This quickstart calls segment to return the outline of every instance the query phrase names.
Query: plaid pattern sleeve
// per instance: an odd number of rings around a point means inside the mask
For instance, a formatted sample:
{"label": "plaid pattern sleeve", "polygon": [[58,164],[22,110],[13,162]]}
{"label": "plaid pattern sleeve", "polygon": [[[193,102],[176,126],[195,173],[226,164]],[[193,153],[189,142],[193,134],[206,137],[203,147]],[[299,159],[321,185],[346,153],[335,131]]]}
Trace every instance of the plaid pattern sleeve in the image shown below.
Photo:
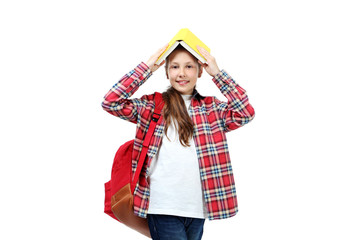
{"label": "plaid pattern sleeve", "polygon": [[242,126],[251,121],[254,117],[255,113],[253,107],[249,103],[248,97],[245,90],[238,85],[231,77],[226,71],[223,70],[215,76],[213,80],[224,96],[228,99],[227,103],[216,100],[217,107],[220,114],[220,118],[223,124],[224,130],[227,132],[238,128]]}
{"label": "plaid pattern sleeve", "polygon": [[142,62],[134,69],[122,77],[109,91],[105,96],[102,105],[103,109],[111,114],[121,118],[130,122],[137,123],[138,113],[139,108],[147,103],[144,103],[145,99],[129,99],[136,91],[152,74],[149,68],[146,64]]}

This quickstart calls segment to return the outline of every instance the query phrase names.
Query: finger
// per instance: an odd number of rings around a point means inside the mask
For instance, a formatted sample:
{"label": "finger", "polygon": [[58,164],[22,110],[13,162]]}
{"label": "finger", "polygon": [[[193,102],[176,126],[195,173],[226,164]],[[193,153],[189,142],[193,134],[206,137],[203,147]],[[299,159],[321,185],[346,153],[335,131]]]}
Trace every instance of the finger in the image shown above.
{"label": "finger", "polygon": [[158,51],[160,54],[164,51],[165,51],[169,44],[167,42],[167,44],[160,48]]}
{"label": "finger", "polygon": [[156,62],[157,60],[162,54],[165,50],[167,48],[168,44],[165,45],[159,49],[158,48],[157,52],[152,55],[149,60],[150,61]]}
{"label": "finger", "polygon": [[197,48],[199,52],[203,55],[204,52],[203,48],[198,45],[197,44]]}
{"label": "finger", "polygon": [[160,67],[161,66],[165,63],[165,60],[163,60],[158,66]]}
{"label": "finger", "polygon": [[207,61],[211,60],[211,56],[212,57],[208,51],[207,51],[203,48],[199,46],[197,46],[199,51],[200,51],[201,54],[206,60]]}
{"label": "finger", "polygon": [[204,55],[210,56],[208,55],[210,55],[208,51],[200,46],[198,44],[197,46],[198,50]]}

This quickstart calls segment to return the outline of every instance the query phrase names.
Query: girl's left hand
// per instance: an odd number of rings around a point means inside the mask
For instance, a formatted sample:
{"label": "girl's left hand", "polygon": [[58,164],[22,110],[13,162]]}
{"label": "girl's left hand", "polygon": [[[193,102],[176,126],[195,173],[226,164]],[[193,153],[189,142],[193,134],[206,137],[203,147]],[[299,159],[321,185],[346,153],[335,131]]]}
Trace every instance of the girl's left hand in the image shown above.
{"label": "girl's left hand", "polygon": [[200,61],[198,61],[201,66],[203,66],[203,67],[209,75],[213,77],[219,73],[220,71],[220,70],[217,64],[215,59],[208,51],[203,48],[199,46],[197,46],[197,48],[204,58],[206,59],[207,63],[203,63]]}

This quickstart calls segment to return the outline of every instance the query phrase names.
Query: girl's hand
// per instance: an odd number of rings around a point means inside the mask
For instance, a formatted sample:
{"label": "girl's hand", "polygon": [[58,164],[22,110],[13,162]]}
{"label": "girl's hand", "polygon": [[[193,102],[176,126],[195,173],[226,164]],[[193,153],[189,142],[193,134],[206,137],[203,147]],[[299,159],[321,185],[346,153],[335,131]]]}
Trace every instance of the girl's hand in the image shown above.
{"label": "girl's hand", "polygon": [[151,72],[154,72],[161,66],[165,63],[165,60],[160,63],[160,65],[155,64],[158,59],[161,55],[166,49],[168,46],[168,44],[167,44],[161,48],[149,58],[149,59],[146,63],[149,68],[150,68]]}
{"label": "girl's hand", "polygon": [[203,48],[199,46],[197,46],[197,48],[203,57],[206,59],[207,63],[203,63],[200,61],[198,61],[203,67],[209,75],[213,77],[219,73],[220,71],[220,70],[217,64],[215,59],[208,51]]}

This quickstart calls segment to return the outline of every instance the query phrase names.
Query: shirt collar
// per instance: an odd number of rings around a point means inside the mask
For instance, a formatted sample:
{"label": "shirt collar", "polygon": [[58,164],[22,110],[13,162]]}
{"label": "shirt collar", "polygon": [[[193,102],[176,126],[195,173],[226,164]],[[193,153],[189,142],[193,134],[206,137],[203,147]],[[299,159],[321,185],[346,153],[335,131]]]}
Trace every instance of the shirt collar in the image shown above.
{"label": "shirt collar", "polygon": [[197,90],[198,89],[194,89],[192,96],[192,98],[194,98],[198,100],[204,99],[205,97],[200,94]]}

